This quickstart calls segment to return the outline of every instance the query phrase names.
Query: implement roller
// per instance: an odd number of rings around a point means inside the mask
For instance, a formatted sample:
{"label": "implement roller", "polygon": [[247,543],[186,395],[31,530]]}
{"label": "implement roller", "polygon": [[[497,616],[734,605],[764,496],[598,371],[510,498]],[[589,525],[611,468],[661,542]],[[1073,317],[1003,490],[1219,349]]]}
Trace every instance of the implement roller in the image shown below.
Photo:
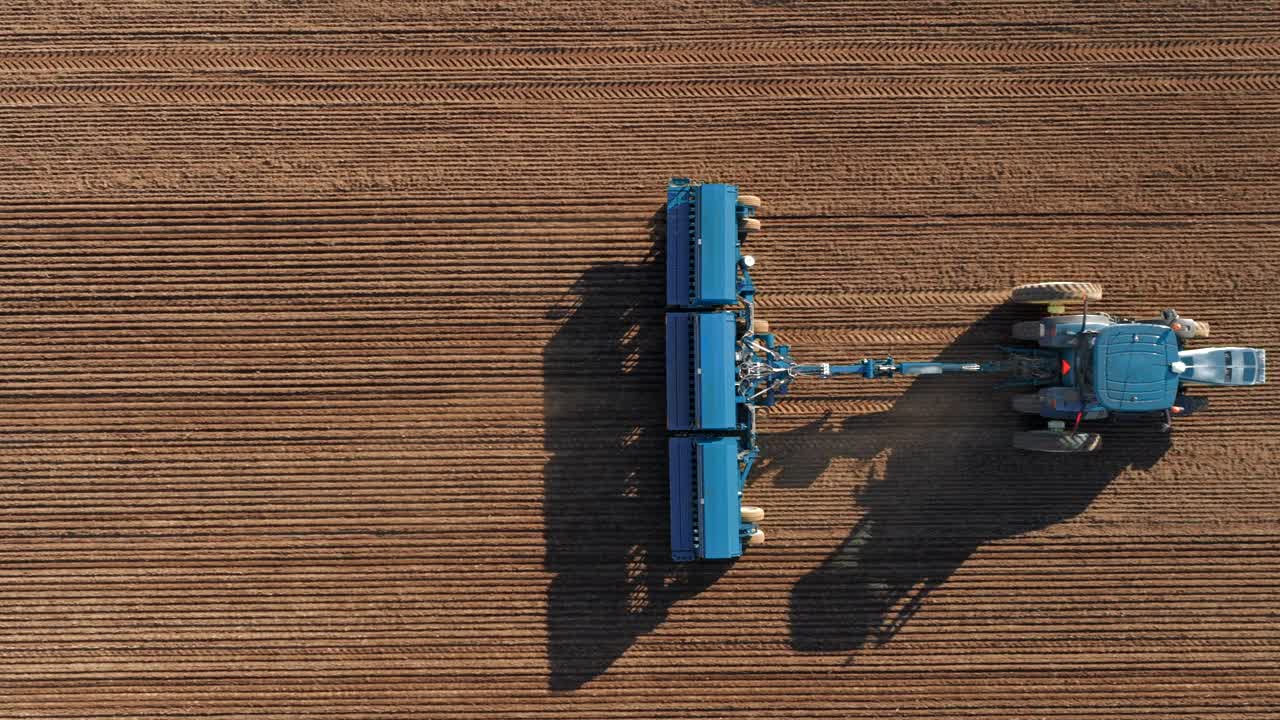
{"label": "implement roller", "polygon": [[[1101,299],[1101,288],[1094,283],[1050,282],[1019,286],[1012,291],[1012,301],[1047,306],[1046,318],[1014,324],[1011,337],[1024,345],[1004,347],[1005,359],[985,362],[899,362],[890,357],[843,364],[800,364],[755,312],[755,289],[749,274],[755,260],[741,251],[746,238],[760,229],[760,198],[740,194],[735,185],[700,183],[680,178],[669,182],[666,209],[666,388],[672,556],[675,561],[724,560],[740,556],[745,546],[764,543],[763,509],[742,504],[743,489],[758,453],[756,410],[777,405],[798,377],[857,376],[868,379],[960,373],[1004,375],[999,387],[1024,388],[1012,401],[1013,410],[1046,418],[1046,429],[1014,433],[1013,447],[1026,451],[1069,453],[1096,451],[1101,441],[1099,434],[1081,430],[1081,423],[1128,416],[1152,416],[1166,432],[1175,416],[1185,416],[1207,405],[1207,399],[1185,394],[1185,385],[1255,385],[1265,382],[1265,350],[1239,347],[1183,349],[1187,339],[1208,337],[1208,324],[1180,316],[1170,308],[1153,320],[1135,320],[1088,312],[1088,302]],[[1081,313],[1067,314],[1067,304],[1084,303]]]}

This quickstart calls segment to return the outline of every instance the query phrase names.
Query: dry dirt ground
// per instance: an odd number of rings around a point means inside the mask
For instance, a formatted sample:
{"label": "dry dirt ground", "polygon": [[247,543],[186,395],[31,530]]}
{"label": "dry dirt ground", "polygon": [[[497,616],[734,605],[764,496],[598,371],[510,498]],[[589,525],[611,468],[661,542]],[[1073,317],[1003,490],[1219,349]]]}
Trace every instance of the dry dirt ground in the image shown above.
{"label": "dry dirt ground", "polygon": [[753,240],[762,310],[802,359],[987,357],[1020,312],[1004,304],[1007,286],[1037,279],[1097,280],[1107,288],[1103,309],[1143,316],[1170,306],[1211,322],[1218,342],[1280,349],[1280,14],[1273,3],[1110,2],[1079,10],[1054,0],[1004,3],[571,2],[7,3],[0,4],[0,710],[5,718],[753,717],[768,718],[1275,718],[1280,700],[1280,426],[1277,387],[1213,391],[1210,410],[1180,423],[1169,442],[1143,428],[1116,429],[1099,456],[1067,461],[1011,453],[1006,436],[1019,422],[983,378],[810,382],[762,422],[766,458],[747,494],[767,511],[768,544],[731,566],[680,568],[667,563],[661,340],[662,235],[650,229],[669,175],[733,181],[765,199],[764,232]]}

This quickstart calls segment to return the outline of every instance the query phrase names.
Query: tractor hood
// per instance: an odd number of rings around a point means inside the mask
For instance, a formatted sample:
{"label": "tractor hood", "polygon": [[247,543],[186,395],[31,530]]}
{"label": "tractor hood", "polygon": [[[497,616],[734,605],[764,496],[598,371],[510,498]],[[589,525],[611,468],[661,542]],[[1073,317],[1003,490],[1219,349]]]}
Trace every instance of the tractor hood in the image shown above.
{"label": "tractor hood", "polygon": [[1170,366],[1179,359],[1179,348],[1177,336],[1169,326],[1149,324],[1122,324],[1108,327],[1100,331],[1094,348],[1093,367],[1094,389],[1099,401],[1109,410],[1125,412],[1146,412],[1166,409],[1174,404],[1179,385],[1179,376]]}
{"label": "tractor hood", "polygon": [[1174,371],[1181,371],[1181,380],[1185,382],[1219,385],[1253,385],[1265,383],[1266,356],[1264,350],[1254,348],[1236,347],[1206,348],[1179,352],[1180,366],[1175,366]]}

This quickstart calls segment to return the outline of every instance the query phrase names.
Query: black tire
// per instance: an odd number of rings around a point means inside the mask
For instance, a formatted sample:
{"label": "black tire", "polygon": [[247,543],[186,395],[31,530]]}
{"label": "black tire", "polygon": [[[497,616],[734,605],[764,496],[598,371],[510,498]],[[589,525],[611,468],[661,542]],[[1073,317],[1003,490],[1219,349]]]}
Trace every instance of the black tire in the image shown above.
{"label": "black tire", "polygon": [[1012,337],[1017,340],[1037,342],[1041,339],[1041,335],[1042,325],[1041,321],[1024,321],[1016,323],[1012,326]]}
{"label": "black tire", "polygon": [[1022,431],[1013,435],[1013,446],[1018,449],[1037,452],[1070,453],[1082,453],[1095,451],[1101,444],[1101,436],[1095,433],[1069,432],[1061,432],[1049,430]]}
{"label": "black tire", "polygon": [[1086,297],[1091,301],[1101,300],[1102,294],[1102,289],[1100,285],[1094,283],[1080,282],[1045,282],[1016,286],[1012,292],[1012,301],[1020,303],[1040,304],[1079,301]]}
{"label": "black tire", "polygon": [[1039,415],[1041,410],[1041,402],[1038,394],[1031,393],[1014,395],[1011,400],[1012,407],[1016,412]]}

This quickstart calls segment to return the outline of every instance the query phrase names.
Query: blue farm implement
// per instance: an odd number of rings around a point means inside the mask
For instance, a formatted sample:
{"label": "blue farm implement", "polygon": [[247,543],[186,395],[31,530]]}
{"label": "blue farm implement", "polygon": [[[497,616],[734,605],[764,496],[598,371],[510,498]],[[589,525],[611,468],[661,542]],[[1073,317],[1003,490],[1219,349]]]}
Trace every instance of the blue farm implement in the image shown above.
{"label": "blue farm implement", "polygon": [[[1012,291],[1012,301],[1047,306],[1043,319],[1014,324],[1011,338],[1021,344],[1003,347],[1004,360],[984,362],[898,362],[891,357],[840,364],[800,364],[755,313],[755,290],[749,272],[755,260],[741,251],[744,241],[760,228],[758,197],[739,194],[737,186],[673,179],[668,187],[666,210],[666,387],[672,554],[676,561],[720,560],[738,557],[745,546],[763,543],[763,509],[742,504],[742,491],[758,453],[756,411],[777,405],[797,377],[857,376],[868,379],[959,373],[1002,375],[1001,387],[1023,389],[1011,399],[1014,410],[1046,418],[1046,428],[1015,433],[1012,445],[1021,450],[1067,453],[1096,451],[1102,440],[1097,433],[1080,429],[1082,422],[1129,416],[1151,416],[1167,432],[1175,416],[1191,414],[1207,402],[1184,392],[1191,385],[1253,385],[1265,382],[1265,351],[1241,347],[1184,349],[1188,339],[1208,337],[1209,326],[1166,309],[1158,319],[1136,320],[1089,312],[1088,303],[1101,299],[1101,289],[1093,283],[1051,282],[1019,286]],[[1078,315],[1065,313],[1070,303],[1084,303]]]}

